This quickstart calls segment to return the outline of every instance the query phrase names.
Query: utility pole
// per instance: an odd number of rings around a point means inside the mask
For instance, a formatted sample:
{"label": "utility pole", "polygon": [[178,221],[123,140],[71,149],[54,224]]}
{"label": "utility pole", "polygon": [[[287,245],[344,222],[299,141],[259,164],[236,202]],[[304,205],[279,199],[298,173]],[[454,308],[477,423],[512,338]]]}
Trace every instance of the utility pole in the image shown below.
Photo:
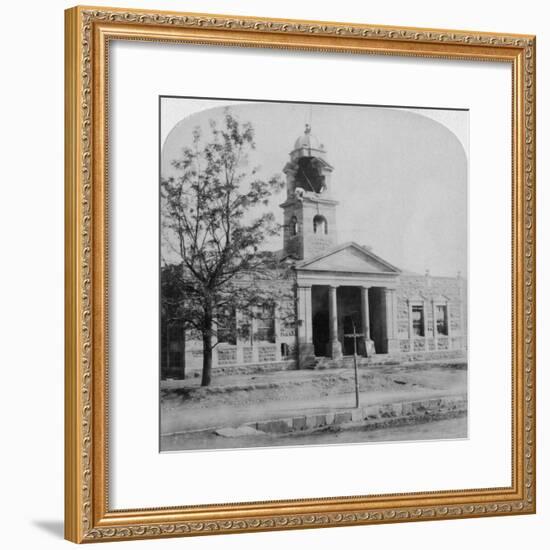
{"label": "utility pole", "polygon": [[355,388],[355,407],[358,408],[360,407],[360,403],[359,384],[358,376],[357,353],[357,337],[361,337],[364,335],[356,332],[355,323],[352,321],[353,334],[344,334],[345,337],[353,337],[354,347],[354,356],[353,354],[354,362]]}

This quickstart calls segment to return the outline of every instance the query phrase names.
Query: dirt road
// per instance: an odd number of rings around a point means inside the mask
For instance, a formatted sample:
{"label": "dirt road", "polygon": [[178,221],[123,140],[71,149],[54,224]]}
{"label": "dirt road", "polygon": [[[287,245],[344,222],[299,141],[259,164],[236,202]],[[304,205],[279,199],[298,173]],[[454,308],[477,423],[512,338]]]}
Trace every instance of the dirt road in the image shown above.
{"label": "dirt road", "polygon": [[[213,385],[207,388],[200,388],[198,379],[164,384],[161,396],[161,435],[194,430],[228,426],[235,427],[247,422],[297,414],[323,412],[355,406],[353,369],[332,369],[325,371],[283,371],[263,374],[223,376],[215,380]],[[359,378],[361,405],[365,405],[465,394],[467,390],[467,371],[464,365],[445,366],[430,364],[415,365],[407,364],[362,369]]]}

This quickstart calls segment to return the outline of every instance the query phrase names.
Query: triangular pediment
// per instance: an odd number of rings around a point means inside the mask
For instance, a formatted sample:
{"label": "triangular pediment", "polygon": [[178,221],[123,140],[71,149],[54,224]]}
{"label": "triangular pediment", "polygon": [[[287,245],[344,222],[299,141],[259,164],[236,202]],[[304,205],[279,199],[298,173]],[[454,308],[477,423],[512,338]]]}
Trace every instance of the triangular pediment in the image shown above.
{"label": "triangular pediment", "polygon": [[339,246],[328,251],[323,254],[302,262],[296,266],[299,269],[323,271],[369,273],[390,274],[399,274],[400,270],[374,254],[369,250],[353,242]]}

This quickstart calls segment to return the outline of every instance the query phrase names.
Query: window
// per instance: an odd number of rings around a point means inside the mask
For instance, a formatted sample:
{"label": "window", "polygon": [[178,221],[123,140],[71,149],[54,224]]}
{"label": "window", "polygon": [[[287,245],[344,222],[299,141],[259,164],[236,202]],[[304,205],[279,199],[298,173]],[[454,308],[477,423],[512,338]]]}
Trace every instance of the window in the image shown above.
{"label": "window", "polygon": [[288,358],[290,354],[290,352],[289,345],[286,343],[281,343],[280,347],[281,351],[281,357],[284,358]]}
{"label": "window", "polygon": [[411,310],[412,316],[412,325],[413,335],[417,337],[424,337],[424,309],[422,305],[413,305]]}
{"label": "window", "polygon": [[447,305],[436,305],[436,319],[437,335],[443,335],[448,336],[448,320]]}
{"label": "window", "polygon": [[217,338],[219,342],[234,345],[236,344],[237,331],[236,322],[236,313],[234,308],[223,308],[218,313],[216,320]]}
{"label": "window", "polygon": [[237,328],[237,334],[239,339],[249,343],[251,343],[252,335],[251,328],[252,330],[252,318],[248,311],[240,310],[240,315]]}
{"label": "window", "polygon": [[290,225],[290,232],[291,236],[296,236],[298,233],[298,221],[295,215],[291,218]]}
{"label": "window", "polygon": [[256,322],[256,330],[255,339],[259,341],[271,342],[275,342],[275,331],[274,308],[272,304],[264,304],[259,310]]}
{"label": "window", "polygon": [[313,227],[314,233],[328,234],[328,228],[326,219],[322,216],[320,215],[316,215],[313,219]]}

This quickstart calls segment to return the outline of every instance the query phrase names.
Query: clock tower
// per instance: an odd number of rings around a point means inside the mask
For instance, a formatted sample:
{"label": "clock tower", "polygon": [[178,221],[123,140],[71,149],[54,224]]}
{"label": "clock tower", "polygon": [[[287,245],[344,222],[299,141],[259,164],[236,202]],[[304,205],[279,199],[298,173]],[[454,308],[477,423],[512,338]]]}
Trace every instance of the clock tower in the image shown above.
{"label": "clock tower", "polygon": [[309,259],[321,254],[337,244],[336,233],[336,219],[335,212],[338,202],[331,198],[331,176],[333,168],[327,161],[324,145],[311,132],[311,127],[306,124],[304,134],[297,139],[290,154],[290,159],[283,170],[286,176],[286,184],[287,196],[285,202],[280,205],[284,212],[284,241],[283,250],[284,256],[302,260]]}

